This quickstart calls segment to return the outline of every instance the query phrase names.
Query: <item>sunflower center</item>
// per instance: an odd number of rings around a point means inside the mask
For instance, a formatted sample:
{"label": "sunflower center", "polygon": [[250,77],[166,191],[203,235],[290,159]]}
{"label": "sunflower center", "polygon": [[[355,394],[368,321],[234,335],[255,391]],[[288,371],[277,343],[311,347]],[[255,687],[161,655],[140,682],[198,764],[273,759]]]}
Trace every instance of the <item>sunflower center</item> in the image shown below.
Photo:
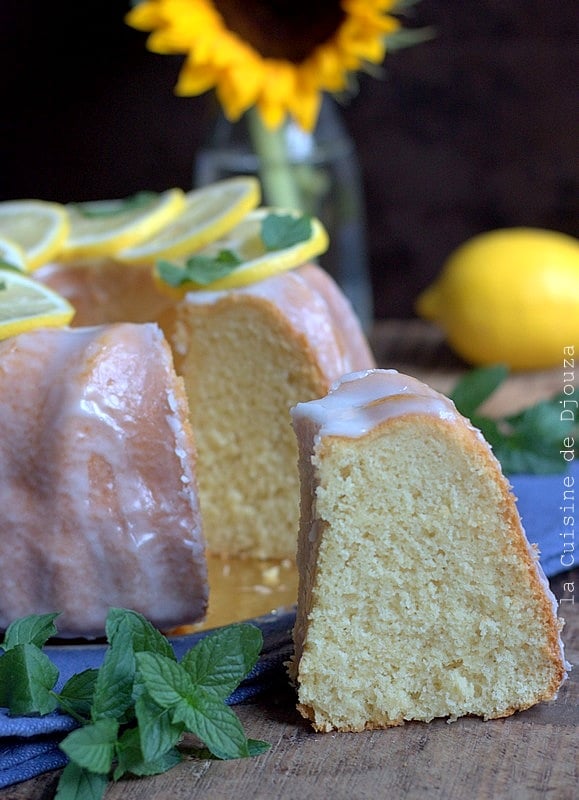
{"label": "sunflower center", "polygon": [[228,29],[247,42],[265,58],[288,60],[294,63],[299,63],[305,60],[317,46],[330,39],[340,26],[346,16],[339,0],[273,0],[213,0],[213,5],[221,15]]}

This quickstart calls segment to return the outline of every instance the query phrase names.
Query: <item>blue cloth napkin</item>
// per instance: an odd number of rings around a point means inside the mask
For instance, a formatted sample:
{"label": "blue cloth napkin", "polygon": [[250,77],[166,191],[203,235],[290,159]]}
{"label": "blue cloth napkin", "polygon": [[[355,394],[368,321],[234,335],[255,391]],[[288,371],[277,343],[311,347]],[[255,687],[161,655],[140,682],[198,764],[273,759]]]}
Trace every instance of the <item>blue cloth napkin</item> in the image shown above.
{"label": "blue cloth napkin", "polygon": [[[536,476],[528,475],[511,476],[510,480],[528,540],[539,547],[541,564],[547,576],[552,576],[570,569],[576,565],[571,547],[573,543],[573,530],[566,527],[564,517],[573,515],[564,511],[565,505],[571,505],[575,486],[579,486],[579,463],[573,463],[565,475]],[[44,772],[61,767],[66,763],[66,758],[58,746],[59,742],[76,724],[68,715],[54,713],[43,717],[11,717],[0,708],[0,788],[29,779]],[[260,660],[251,674],[230,697],[228,703],[234,704],[250,700],[269,688],[288,684],[284,664],[293,652],[291,631],[295,620],[295,613],[291,612],[252,621],[263,631],[264,646]],[[64,683],[70,676],[87,668],[99,668],[106,648],[97,646],[69,645],[71,646],[49,648],[50,656],[60,672],[60,684]],[[208,633],[207,632],[171,639],[178,659],[198,641]]]}

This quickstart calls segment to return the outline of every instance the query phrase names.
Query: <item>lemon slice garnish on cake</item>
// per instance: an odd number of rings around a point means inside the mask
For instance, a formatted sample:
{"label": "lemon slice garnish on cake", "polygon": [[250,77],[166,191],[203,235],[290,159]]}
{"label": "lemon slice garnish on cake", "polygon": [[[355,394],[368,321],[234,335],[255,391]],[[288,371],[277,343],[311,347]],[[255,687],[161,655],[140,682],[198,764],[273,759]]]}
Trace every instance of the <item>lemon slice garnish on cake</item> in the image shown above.
{"label": "lemon slice garnish on cake", "polygon": [[0,237],[0,268],[6,267],[17,270],[21,272],[26,272],[28,268],[25,251],[18,243],[9,239],[10,238]]}
{"label": "lemon slice garnish on cake", "polygon": [[223,237],[185,259],[175,263],[161,260],[155,266],[155,276],[159,286],[174,296],[180,296],[190,290],[222,290],[245,286],[301,265],[326,251],[329,243],[328,235],[320,220],[297,211],[262,207],[251,212],[234,228]]}
{"label": "lemon slice garnish on cake", "polygon": [[31,277],[11,269],[0,269],[0,340],[40,327],[63,327],[69,324],[75,313],[74,309],[67,300]]}
{"label": "lemon slice garnish on cake", "polygon": [[131,247],[156,234],[180,214],[186,205],[185,192],[178,188],[172,188],[160,193],[144,192],[123,199],[101,200],[70,204],[66,206],[70,221],[70,232],[60,255],[64,259],[89,258],[114,255],[119,250]]}
{"label": "lemon slice garnish on cake", "polygon": [[62,204],[41,200],[16,200],[0,202],[0,235],[9,239],[21,247],[24,252],[27,270],[31,271],[55,257],[62,247],[68,236],[70,225],[66,209]]}
{"label": "lemon slice garnish on cake", "polygon": [[115,256],[120,260],[126,262],[148,261],[152,263],[161,258],[177,258],[188,255],[220,237],[235,226],[245,215],[259,204],[261,195],[259,182],[254,176],[242,176],[223,180],[213,184],[190,191],[186,195],[185,204],[180,214],[161,230],[138,244],[119,251]]}

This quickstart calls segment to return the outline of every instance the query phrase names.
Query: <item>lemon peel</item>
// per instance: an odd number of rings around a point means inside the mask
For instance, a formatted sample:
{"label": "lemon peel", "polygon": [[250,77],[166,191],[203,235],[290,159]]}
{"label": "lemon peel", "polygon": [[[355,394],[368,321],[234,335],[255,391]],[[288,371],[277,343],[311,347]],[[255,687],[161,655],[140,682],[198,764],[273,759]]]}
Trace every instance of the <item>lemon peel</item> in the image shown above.
{"label": "lemon peel", "polygon": [[17,200],[0,202],[0,234],[18,244],[24,250],[27,271],[31,271],[54,258],[61,249],[68,236],[70,228],[69,218],[65,206],[58,203],[33,199],[31,200]]}
{"label": "lemon peel", "polygon": [[0,269],[0,340],[40,327],[63,327],[69,324],[76,312],[67,300],[32,277],[12,270]]}
{"label": "lemon peel", "polygon": [[134,246],[145,239],[156,234],[178,216],[185,206],[185,192],[178,188],[172,188],[160,193],[142,193],[132,198],[113,200],[101,200],[67,205],[66,209],[70,219],[70,230],[69,235],[63,246],[60,258],[64,260],[111,256],[120,250]]}
{"label": "lemon peel", "polygon": [[556,231],[521,227],[496,230],[477,235],[459,246],[446,260],[437,279],[418,296],[415,307],[418,315],[439,325],[445,333],[449,346],[468,363],[479,366],[502,363],[516,370],[549,368],[561,364],[564,348],[579,345],[579,241],[573,237]]}
{"label": "lemon peel", "polygon": [[123,249],[116,253],[116,258],[124,262],[153,262],[160,258],[177,258],[193,253],[220,237],[242,220],[245,215],[259,204],[261,196],[259,180],[252,176],[239,176],[214,183],[191,191],[186,194],[184,207],[178,216],[156,234],[147,238],[135,246]]}

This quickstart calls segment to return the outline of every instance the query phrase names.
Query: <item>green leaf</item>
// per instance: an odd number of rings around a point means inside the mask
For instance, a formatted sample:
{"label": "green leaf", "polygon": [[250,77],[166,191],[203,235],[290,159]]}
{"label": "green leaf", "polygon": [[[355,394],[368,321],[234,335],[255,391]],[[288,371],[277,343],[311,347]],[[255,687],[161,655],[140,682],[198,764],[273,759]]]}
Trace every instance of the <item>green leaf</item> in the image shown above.
{"label": "green leaf", "polygon": [[59,613],[47,613],[27,616],[14,621],[7,627],[1,647],[6,651],[20,644],[32,644],[40,648],[50,639],[57,635],[57,630],[54,621],[59,615]]}
{"label": "green leaf", "polygon": [[216,756],[221,759],[229,759],[249,757],[249,750],[247,740],[241,724],[234,712],[212,693],[197,688],[188,698],[182,700],[173,710],[173,717],[176,722],[183,722],[188,730],[196,735],[209,749]]}
{"label": "green leaf", "polygon": [[249,756],[252,757],[260,755],[266,752],[271,749],[271,744],[262,740],[248,739],[247,741]]}
{"label": "green leaf", "polygon": [[225,627],[205,637],[182,658],[181,665],[186,671],[194,684],[214,693],[218,698],[225,700],[248,674],[255,665],[263,645],[263,639],[261,631],[253,625],[244,623]]}
{"label": "green leaf", "polygon": [[88,720],[91,716],[91,710],[95,691],[98,672],[98,669],[87,669],[80,673],[75,674],[66,682],[61,691],[57,696],[59,705],[63,711],[80,720]]}
{"label": "green leaf", "polygon": [[129,644],[117,638],[114,645],[109,645],[103,663],[98,671],[95,687],[91,712],[93,721],[105,717],[121,718],[132,702],[133,696],[133,685],[135,673],[135,656]]}
{"label": "green leaf", "polygon": [[[261,740],[247,739],[248,756],[253,757],[261,755],[271,749],[271,745],[267,742]],[[203,747],[187,747],[187,752],[197,758],[205,760],[218,758],[207,748]]]}
{"label": "green leaf", "polygon": [[90,218],[113,217],[126,212],[145,208],[150,205],[158,196],[155,192],[147,191],[142,191],[126,198],[117,200],[88,202],[80,204],[71,204],[78,212],[82,216],[86,218]]}
{"label": "green leaf", "polygon": [[556,448],[557,457],[561,439],[571,432],[574,426],[572,421],[561,420],[559,398],[557,397],[552,400],[542,401],[524,410],[518,414],[507,417],[506,422],[519,438],[538,451],[551,451]]}
{"label": "green leaf", "polygon": [[[8,270],[20,273],[23,271],[17,266],[3,259],[0,259],[0,269]],[[6,285],[5,282],[0,282],[0,290],[6,289]]]}
{"label": "green leaf", "polygon": [[461,414],[470,419],[478,409],[494,392],[504,381],[508,375],[508,368],[503,365],[493,365],[495,366],[477,368],[466,373],[458,382],[449,396]]}
{"label": "green leaf", "polygon": [[126,773],[138,776],[154,775],[163,773],[175,766],[182,760],[180,753],[172,746],[154,759],[144,757],[141,748],[141,739],[138,728],[130,728],[123,733],[118,742],[116,747],[117,765],[112,776],[116,782]]}
{"label": "green leaf", "polygon": [[178,742],[184,730],[184,725],[173,722],[170,710],[160,707],[146,692],[135,702],[135,710],[138,726],[142,755],[146,761],[156,761]]}
{"label": "green leaf", "polygon": [[268,214],[262,222],[261,237],[267,251],[275,251],[291,247],[301,242],[310,239],[312,234],[312,219],[306,215],[295,216],[288,214]]}
{"label": "green leaf", "polygon": [[564,472],[567,464],[560,454],[561,443],[566,436],[576,437],[573,420],[569,421],[561,418],[561,403],[563,396],[539,402],[515,414],[497,418],[490,418],[479,413],[479,408],[507,377],[507,369],[501,365],[471,370],[459,381],[450,396],[459,411],[471,420],[472,424],[479,429],[492,448],[506,475],[519,474],[555,474]]}
{"label": "green leaf", "polygon": [[33,644],[19,644],[12,647],[0,659],[0,705],[8,708],[13,715],[47,714],[56,708],[57,702],[52,690],[58,678],[59,671],[46,654]]}
{"label": "green leaf", "polygon": [[216,256],[194,255],[187,259],[184,266],[179,266],[167,261],[161,260],[157,263],[158,274],[169,286],[179,287],[187,283],[193,283],[199,286],[205,286],[228,275],[240,265],[242,261],[237,254],[230,250],[221,250]]}
{"label": "green leaf", "polygon": [[65,739],[60,743],[60,747],[67,756],[79,766],[91,772],[107,775],[111,769],[119,727],[118,721],[110,718],[101,718],[95,722],[70,732]]}
{"label": "green leaf", "polygon": [[191,679],[181,665],[166,657],[158,654],[144,652],[135,654],[139,671],[146,688],[151,697],[161,708],[166,709],[176,705],[188,694],[191,688]]}
{"label": "green leaf", "polygon": [[131,646],[134,652],[154,652],[176,660],[172,646],[165,636],[157,629],[140,613],[130,610],[119,608],[110,608],[107,618],[106,631],[108,640],[113,647],[120,638],[122,646]]}
{"label": "green leaf", "polygon": [[96,774],[82,768],[73,762],[69,762],[65,767],[59,780],[55,800],[102,800],[105,794],[108,782],[107,776],[103,774]]}
{"label": "green leaf", "polygon": [[558,451],[552,454],[541,454],[522,447],[514,447],[507,441],[494,448],[495,454],[501,463],[504,473],[508,475],[521,474],[557,474],[562,472],[561,458]]}

